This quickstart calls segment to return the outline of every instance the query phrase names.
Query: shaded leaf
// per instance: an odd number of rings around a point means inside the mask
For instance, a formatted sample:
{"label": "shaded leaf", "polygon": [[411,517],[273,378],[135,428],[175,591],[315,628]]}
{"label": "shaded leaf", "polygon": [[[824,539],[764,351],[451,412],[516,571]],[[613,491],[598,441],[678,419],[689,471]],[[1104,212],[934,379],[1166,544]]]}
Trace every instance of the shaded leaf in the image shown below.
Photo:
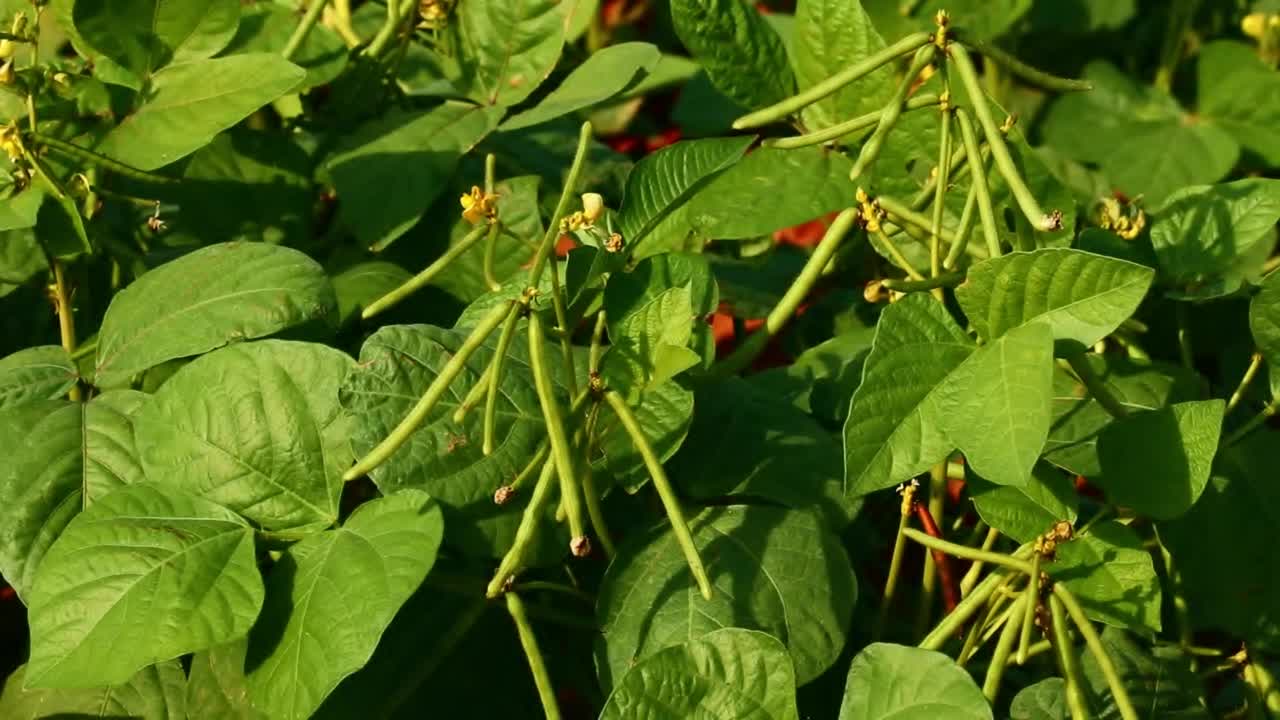
{"label": "shaded leaf", "polygon": [[1055,561],[1045,565],[1045,570],[1055,579],[1064,583],[1076,597],[1091,619],[1110,625],[1147,633],[1158,633],[1161,628],[1161,590],[1151,557],[1136,533],[1121,522],[1108,521],[1092,525],[1089,531],[1058,547]]}
{"label": "shaded leaf", "polygon": [[1035,683],[1020,690],[1010,705],[1010,720],[1069,720],[1070,712],[1067,706],[1065,683],[1063,679],[1058,677],[1051,677]]}
{"label": "shaded leaf", "polygon": [[[1204,682],[1192,672],[1189,659],[1174,648],[1167,647],[1148,650],[1142,647],[1125,631],[1108,627],[1101,634],[1101,641],[1133,703],[1146,717],[1179,720],[1207,720],[1212,716],[1196,697]],[[1121,717],[1097,660],[1091,653],[1083,653],[1081,664],[1087,690],[1092,693],[1096,716],[1102,720],[1113,720]]]}
{"label": "shaded leaf", "polygon": [[1077,516],[1077,497],[1072,482],[1058,470],[1044,464],[1037,464],[1028,482],[1020,487],[994,485],[973,476],[967,477],[967,487],[979,516],[989,526],[1007,535],[1020,543],[1030,542],[1051,528],[1056,521],[1066,520],[1074,523]]}
{"label": "shaded leaf", "polygon": [[1273,130],[1280,121],[1280,80],[1274,69],[1263,62],[1255,49],[1243,43],[1223,40],[1209,43],[1199,50],[1197,57],[1198,94],[1197,110],[1205,117],[1229,133],[1244,147],[1258,154],[1272,167],[1280,166],[1280,141]]}
{"label": "shaded leaf", "polygon": [[80,40],[90,48],[90,54],[100,53],[127,71],[132,89],[140,89],[156,70],[172,62],[206,59],[225,47],[235,33],[240,19],[240,4],[234,0],[120,0],[94,1],[78,0],[72,3],[71,18]]}
{"label": "shaded leaf", "polygon": [[924,720],[928,718],[993,719],[991,708],[971,676],[947,656],[935,651],[884,643],[873,643],[862,650],[854,659],[849,671],[839,716],[840,720],[880,720],[891,718],[902,720]]}
{"label": "shaded leaf", "polygon": [[185,678],[181,664],[175,660],[160,663],[144,668],[124,683],[108,687],[81,689],[27,689],[23,687],[26,673],[26,666],[19,667],[5,682],[0,694],[0,715],[8,720],[38,720],[57,717],[140,718],[144,720],[183,720],[187,717],[184,690]]}
{"label": "shaded leaf", "polygon": [[[281,53],[299,24],[299,15],[288,7],[271,3],[255,3],[244,7],[238,31],[223,54],[260,52]],[[348,49],[339,36],[324,23],[316,23],[308,32],[302,43],[289,60],[306,71],[305,79],[293,90],[299,92],[331,82],[339,76],[347,65]]]}
{"label": "shaded leaf", "polygon": [[713,84],[728,97],[748,109],[755,109],[781,101],[795,91],[795,80],[783,41],[754,7],[740,0],[671,0],[672,20],[677,34],[684,45],[706,70]]}
{"label": "shaded leaf", "polygon": [[499,129],[506,131],[532,126],[604,102],[638,82],[655,68],[661,56],[657,47],[649,43],[627,42],[607,47],[593,53],[561,82],[559,86],[533,107],[512,116],[503,122]]}
{"label": "shaded leaf", "polygon": [[27,348],[0,359],[0,409],[15,407],[32,401],[56,399],[65,395],[77,383],[79,372],[69,355],[62,347],[50,345]]}

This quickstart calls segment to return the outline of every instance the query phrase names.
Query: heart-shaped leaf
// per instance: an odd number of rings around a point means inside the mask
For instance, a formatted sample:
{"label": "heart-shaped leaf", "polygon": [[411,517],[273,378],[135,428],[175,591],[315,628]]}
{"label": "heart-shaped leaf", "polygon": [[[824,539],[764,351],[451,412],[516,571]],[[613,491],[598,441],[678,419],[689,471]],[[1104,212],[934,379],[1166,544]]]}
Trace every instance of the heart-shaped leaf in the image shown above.
{"label": "heart-shaped leaf", "polygon": [[873,643],[861,651],[854,659],[849,671],[839,716],[839,720],[885,720],[892,718],[903,720],[922,720],[941,717],[969,720],[988,720],[993,718],[991,708],[970,675],[947,656],[935,651],[884,643]]}
{"label": "heart-shaped leaf", "polygon": [[25,682],[28,687],[87,687],[124,683],[142,667],[245,636],[256,619],[263,602],[263,584],[256,565],[253,531],[244,520],[214,503],[177,490],[143,483],[127,486],[99,500],[74,519],[44,558],[30,597],[31,653]]}

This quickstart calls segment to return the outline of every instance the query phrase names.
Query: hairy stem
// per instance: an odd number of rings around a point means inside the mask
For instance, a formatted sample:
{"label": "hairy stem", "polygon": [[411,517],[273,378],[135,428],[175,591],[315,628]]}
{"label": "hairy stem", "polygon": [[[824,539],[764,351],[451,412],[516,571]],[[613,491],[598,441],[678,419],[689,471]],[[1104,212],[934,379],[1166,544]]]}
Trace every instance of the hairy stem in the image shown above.
{"label": "hairy stem", "polygon": [[559,720],[561,716],[552,683],[523,603],[517,594],[512,592],[505,595],[507,609],[517,629],[521,643],[530,667],[543,709],[547,720]]}
{"label": "hairy stem", "polygon": [[[70,293],[67,286],[63,263],[59,260],[53,259],[51,263],[55,282],[55,312],[58,318],[61,343],[64,350],[70,355],[75,352],[77,343],[75,326],[74,313],[70,300]],[[68,399],[74,402],[79,402],[82,398],[81,388],[77,381],[68,392]]]}
{"label": "hairy stem", "polygon": [[1237,407],[1255,378],[1259,371],[1263,361],[1263,356],[1258,352],[1254,352],[1251,357],[1250,363],[1236,389],[1231,396],[1225,410],[1227,414]]}
{"label": "hairy stem", "polygon": [[624,398],[615,391],[607,390],[605,397],[644,460],[654,485],[664,506],[676,538],[704,599],[711,600],[713,596],[712,586],[674,491],[658,457],[645,436],[642,429]]}

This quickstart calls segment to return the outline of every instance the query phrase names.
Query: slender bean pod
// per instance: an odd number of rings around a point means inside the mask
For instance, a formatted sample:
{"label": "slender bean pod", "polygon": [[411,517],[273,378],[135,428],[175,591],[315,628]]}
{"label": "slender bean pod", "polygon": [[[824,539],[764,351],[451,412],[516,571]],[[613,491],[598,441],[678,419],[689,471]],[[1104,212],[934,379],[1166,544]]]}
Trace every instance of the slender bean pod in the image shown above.
{"label": "slender bean pod", "polygon": [[489,226],[482,224],[476,226],[461,240],[447,250],[417,275],[365,307],[361,314],[362,318],[367,320],[389,309],[428,284],[455,260],[470,249],[475,243],[483,237]]}
{"label": "slender bean pod", "polygon": [[[999,257],[1002,253],[994,209],[985,172],[972,172],[971,176],[973,185],[971,190],[975,194],[983,231],[990,257]],[[985,167],[974,126],[965,108],[957,108],[956,117],[969,160],[969,164],[975,168]]]}
{"label": "slender bean pod", "polygon": [[1100,637],[1082,608],[1063,583],[1054,583],[1053,593],[1059,599],[1078,628],[1107,682],[1122,720],[1137,720],[1139,716],[1136,712],[1117,670]]}
{"label": "slender bean pod", "polygon": [[1030,84],[1054,92],[1077,92],[1093,90],[1093,85],[1089,81],[1056,76],[1025,63],[992,43],[973,38],[966,37],[960,32],[961,42],[986,58],[1002,66],[1018,77]]}
{"label": "slender bean pod", "polygon": [[868,140],[863,145],[850,173],[850,180],[856,180],[873,166],[894,126],[901,115],[903,106],[910,91],[920,73],[932,62],[936,54],[936,48],[930,44],[918,49],[906,74],[898,86],[888,105],[883,109],[876,129]]}
{"label": "slender bean pod", "polygon": [[1031,571],[1031,563],[1006,554],[986,551],[932,537],[926,533],[908,527],[903,533],[909,538],[930,549],[939,550],[953,556],[965,559],[984,562],[1012,569],[1028,575]]}
{"label": "slender bean pod", "polygon": [[1086,720],[1089,716],[1087,705],[1082,692],[1083,680],[1067,622],[1067,616],[1061,600],[1054,594],[1050,594],[1049,599],[1054,642],[1057,649],[1065,683],[1065,691],[1068,707],[1074,720]]}
{"label": "slender bean pod", "polygon": [[[878,110],[840,123],[825,129],[793,137],[766,139],[761,146],[782,149],[801,148],[833,141],[868,128],[875,127],[880,121],[884,110]],[[937,94],[923,94],[906,100],[901,112],[907,112],[937,105],[939,101]]]}
{"label": "slender bean pod", "polygon": [[1029,594],[1024,591],[1011,608],[1005,621],[983,684],[983,692],[989,702],[994,704],[998,695],[1000,684],[1012,650],[1018,638],[1020,629],[1025,626],[1025,615],[1023,609],[1035,601],[1029,601]]}
{"label": "slender bean pod", "polygon": [[572,452],[565,429],[549,371],[546,365],[545,339],[540,319],[536,313],[530,313],[529,318],[529,350],[536,391],[538,395],[560,484],[561,498],[568,519],[571,538],[571,549],[575,555],[584,556],[589,552],[583,519],[580,491],[574,471]]}
{"label": "slender bean pod", "polygon": [[[487,378],[483,385],[487,388],[483,421],[483,430],[482,451],[485,456],[490,455],[494,448],[496,428],[497,400],[501,388],[502,374],[506,357],[513,339],[520,319],[522,306],[514,302],[500,334],[495,354],[489,366]],[[482,383],[477,383],[478,388]]]}
{"label": "slender bean pod", "polygon": [[507,609],[517,629],[520,640],[531,670],[543,709],[547,720],[560,720],[560,712],[554,688],[521,599],[517,593],[512,592],[505,595]]}
{"label": "slender bean pod", "polygon": [[560,235],[560,222],[567,212],[579,181],[592,135],[592,124],[587,120],[580,128],[578,143],[572,163],[555,210],[549,221],[549,225],[535,254],[529,273],[529,286],[537,287],[543,271]]}
{"label": "slender bean pod", "polygon": [[499,567],[486,589],[486,597],[495,598],[504,592],[510,579],[525,566],[525,559],[531,551],[551,496],[551,491],[555,484],[555,461],[549,458],[541,465],[541,471],[528,504],[523,513],[512,544],[500,562]]}
{"label": "slender bean pod", "polygon": [[1041,588],[1040,581],[1042,555],[1037,551],[1032,557],[1032,570],[1027,588],[1023,595],[1028,599],[1024,609],[1025,615],[1022,623],[1016,661],[1020,666],[1027,662],[1035,616],[1040,603],[1039,597]]}

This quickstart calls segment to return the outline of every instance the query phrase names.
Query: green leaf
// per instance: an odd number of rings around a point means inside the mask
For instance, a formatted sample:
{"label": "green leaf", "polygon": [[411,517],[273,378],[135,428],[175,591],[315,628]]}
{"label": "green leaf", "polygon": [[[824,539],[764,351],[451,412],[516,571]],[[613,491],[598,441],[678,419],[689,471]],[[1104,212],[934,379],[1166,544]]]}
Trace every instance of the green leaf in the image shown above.
{"label": "green leaf", "polygon": [[77,514],[118,487],[144,479],[133,440],[133,415],[148,397],[133,391],[110,391],[83,404],[60,401],[32,402],[0,413],[0,438],[5,438],[6,456],[0,466],[0,572],[21,596],[27,597],[47,551]]}
{"label": "green leaf", "polygon": [[343,473],[354,460],[349,442],[353,419],[338,404],[338,389],[354,362],[343,352],[317,344],[269,340],[230,346],[204,356],[183,367],[163,385],[137,418],[137,445],[148,479],[208,499],[232,510],[268,530],[312,529],[337,522]]}
{"label": "green leaf", "polygon": [[[1133,414],[1112,424],[1103,431],[1098,441],[1098,454],[1103,474],[1095,482],[1106,492],[1109,503],[1130,507],[1142,514],[1161,520],[1175,519],[1193,506],[1208,483],[1214,457],[1217,452],[1225,405],[1222,400],[1177,403],[1162,409]],[[1160,452],[1134,452],[1139,448],[1158,448]]]}
{"label": "green leaf", "polygon": [[1191,510],[1177,519],[1158,523],[1159,538],[1172,555],[1194,628],[1226,631],[1236,636],[1251,638],[1251,648],[1265,648],[1271,652],[1280,652],[1280,554],[1276,553],[1271,539],[1280,520],[1280,485],[1274,482],[1274,469],[1280,461],[1280,446],[1268,432],[1258,432],[1219,454],[1210,483]]}
{"label": "green leaf", "polygon": [[39,400],[53,400],[64,396],[78,381],[79,373],[69,354],[62,347],[50,345],[27,348],[0,359],[0,410]]}
{"label": "green leaf", "polygon": [[805,222],[852,205],[856,187],[847,178],[853,163],[844,155],[819,147],[792,149],[760,148],[750,153],[739,163],[706,184],[689,202],[689,223],[705,236],[720,239],[754,238]]}
{"label": "green leaf", "polygon": [[1258,349],[1266,360],[1272,380],[1273,388],[1280,382],[1280,274],[1272,273],[1261,283],[1261,291],[1250,300],[1249,315],[1249,324],[1251,332]]}
{"label": "green leaf", "polygon": [[691,325],[701,318],[693,312],[688,286],[671,288],[663,291],[615,326],[619,332],[610,347],[610,358],[625,356],[628,361],[637,364],[645,385],[660,383],[673,378],[681,372],[702,362],[702,356],[688,347],[692,332]]}
{"label": "green leaf", "polygon": [[366,306],[409,280],[413,276],[406,270],[392,262],[374,260],[355,264],[332,275],[331,279],[337,299],[339,322],[341,326],[354,320]]}
{"label": "green leaf", "polygon": [[246,662],[248,686],[253,705],[269,717],[285,719],[309,718],[341,680],[367,663],[384,632],[398,610],[423,581],[434,562],[444,529],[439,509],[425,492],[410,490],[363,504],[339,529],[312,536],[290,547],[267,575],[267,599],[261,618],[250,633]]}
{"label": "green leaf", "polygon": [[[607,311],[609,338],[616,344],[628,338],[640,348],[665,342],[694,349],[702,362],[709,362],[714,357],[714,339],[708,325],[703,318],[716,310],[719,301],[718,290],[709,265],[703,256],[687,253],[668,253],[643,259],[630,273],[611,273],[605,290],[604,305]],[[678,296],[669,294],[673,290],[685,290],[687,307],[683,315],[672,315],[673,310],[680,305]],[[619,350],[626,352],[628,348],[618,345]]]}
{"label": "green leaf", "polygon": [[731,378],[720,382],[699,384],[696,389],[694,417],[686,440],[667,468],[674,482],[686,494],[698,500],[712,500],[732,495],[760,498],[788,507],[821,509],[832,528],[841,528],[851,520],[861,503],[847,499],[843,491],[843,457],[838,439],[803,412],[789,405],[786,401],[741,379]]}
{"label": "green leaf", "polygon": [[105,388],[123,385],[140,372],[169,360],[200,354],[235,341],[263,337],[297,325],[319,320],[333,323],[337,300],[323,268],[298,250],[258,243],[225,243],[199,249],[147,273],[114,297],[103,320],[97,350],[95,384]]}
{"label": "green leaf", "polygon": [[[883,49],[885,43],[859,2],[844,0],[802,0],[797,4],[792,49],[792,62],[799,91],[804,91],[834,75],[838,70],[858,62]],[[885,66],[804,109],[802,116],[807,129],[814,130],[830,127],[851,118],[879,110],[887,104],[893,92],[894,72],[892,66]]]}
{"label": "green leaf", "polygon": [[461,44],[460,61],[464,76],[463,93],[483,104],[510,107],[527,98],[550,74],[559,59],[564,42],[565,22],[558,0],[468,0],[459,5],[451,22],[457,24]]}
{"label": "green leaf", "polygon": [[757,109],[783,100],[795,91],[795,80],[783,40],[769,25],[754,7],[741,0],[671,0],[672,19],[677,34],[684,45],[703,66],[715,87],[732,100],[749,109]]}
{"label": "green leaf", "polygon": [[363,126],[344,139],[340,148],[328,161],[328,168],[341,201],[339,217],[363,243],[380,250],[416,223],[443,189],[461,157],[493,130],[501,116],[501,110],[450,101],[424,112],[392,112]]}
{"label": "green leaf", "polygon": [[500,125],[501,130],[508,131],[532,126],[603,102],[622,92],[642,79],[657,66],[661,53],[654,44],[639,42],[627,42],[605,48],[592,54],[562,81],[560,85],[533,107],[512,116]]}
{"label": "green leaf", "polygon": [[[1099,436],[1113,421],[1112,416],[1101,407],[1072,373],[1060,367],[1054,369],[1053,411],[1054,419],[1045,449],[1045,459],[1073,473],[1093,478],[1103,473],[1096,446]],[[1085,358],[1110,392],[1130,412],[1157,410],[1171,403],[1192,400],[1200,397],[1200,375],[1181,367],[1161,363],[1137,364],[1118,355],[1098,355],[1090,353]]]}
{"label": "green leaf", "polygon": [[[607,387],[628,391],[627,399],[633,414],[658,458],[664,462],[674,456],[685,440],[694,411],[694,394],[676,381],[661,382],[641,388],[641,370],[621,356],[610,357],[614,353],[607,353],[601,372]],[[615,413],[607,411],[601,414],[597,427],[597,446],[601,456],[593,466],[605,470],[629,492],[635,492],[649,481],[650,477],[643,458]]]}
{"label": "green leaf", "polygon": [[244,669],[247,639],[242,639],[197,653],[191,659],[188,674],[186,690],[187,720],[267,720],[266,716],[256,710],[251,704]]}
{"label": "green leaf", "polygon": [[1057,99],[1049,108],[1041,127],[1046,143],[1076,160],[1099,164],[1114,186],[1130,196],[1145,195],[1148,205],[1158,205],[1174,191],[1187,185],[1217,182],[1235,166],[1240,147],[1227,132],[1203,118],[1187,113],[1173,98],[1154,88],[1143,87],[1106,61],[1094,61],[1086,67],[1085,76],[1095,87],[1091,92],[1067,94]]}
{"label": "green leaf", "polygon": [[[483,409],[473,410],[460,425],[451,419],[458,405],[491,360],[496,339],[477,351],[428,419],[389,460],[370,474],[381,491],[388,494],[411,488],[426,491],[441,504],[450,544],[469,557],[500,557],[511,545],[529,493],[518,493],[512,501],[498,508],[493,502],[494,490],[515,478],[533,456],[546,432],[529,368],[526,333],[517,332],[506,360],[497,402],[494,450],[486,456],[481,449]],[[423,325],[385,326],[364,342],[357,367],[350,373],[340,389],[340,402],[356,418],[351,445],[361,455],[381,441],[405,416],[466,338],[464,333]],[[552,378],[563,378],[558,352],[551,357]],[[543,547],[564,547],[542,533]]]}
{"label": "green leaf", "polygon": [[[1213,717],[1201,703],[1198,696],[1203,686],[1203,680],[1192,672],[1190,659],[1174,648],[1166,647],[1149,651],[1142,647],[1125,631],[1106,627],[1101,634],[1102,644],[1134,706],[1141,708],[1145,717],[1175,720],[1206,720]],[[1105,677],[1092,653],[1084,653],[1081,662],[1085,683],[1094,699],[1096,717],[1106,719],[1121,717]]]}
{"label": "green leaf", "polygon": [[187,706],[184,691],[185,677],[180,663],[175,660],[146,667],[123,683],[108,687],[84,689],[24,689],[26,666],[19,667],[5,682],[0,694],[0,715],[8,720],[40,720],[46,718],[114,718],[125,717],[149,720],[185,720]]}
{"label": "green leaf", "polygon": [[[299,24],[299,14],[288,7],[271,3],[257,3],[244,7],[238,31],[223,54],[254,53],[281,53]],[[306,77],[293,91],[299,92],[331,82],[337,78],[347,66],[348,50],[340,37],[324,23],[315,23],[289,61],[305,69]]]}
{"label": "green leaf", "polygon": [[1158,211],[1151,228],[1151,238],[1161,269],[1173,283],[1190,292],[1207,285],[1213,295],[1229,294],[1239,288],[1245,276],[1252,268],[1240,268],[1241,260],[1263,243],[1274,243],[1274,226],[1280,218],[1280,180],[1262,179],[1246,179],[1220,185],[1187,187],[1171,195]]}
{"label": "green leaf", "polygon": [[292,90],[305,76],[305,71],[275,54],[247,53],[228,57],[190,61],[169,66],[154,74],[145,101],[108,133],[95,150],[138,169],[154,170],[184,157],[206,145],[220,132],[231,127],[260,108]]}
{"label": "green leaf", "polygon": [[822,422],[841,426],[845,422],[851,398],[861,381],[864,364],[874,338],[874,324],[844,331],[805,351],[791,364],[782,368],[767,370],[750,376],[750,382],[786,399],[801,411],[811,414]]}
{"label": "green leaf", "polygon": [[839,720],[922,720],[938,718],[983,720],[993,718],[992,710],[972,677],[949,657],[938,652],[911,647],[884,643],[873,643],[862,650],[854,659],[849,671],[839,716]]}
{"label": "green leaf", "polygon": [[970,267],[965,283],[955,291],[961,307],[980,336],[989,340],[1000,337],[1008,331],[1034,321],[1047,322],[1056,341],[1066,341],[1076,346],[1090,347],[1113,332],[1137,310],[1153,280],[1154,271],[1141,265],[1076,250],[1047,248],[1032,252],[1018,252],[987,260]]}
{"label": "green leaf", "polygon": [[618,212],[618,228],[628,246],[633,246],[641,241],[669,214],[689,198],[706,179],[727,168],[739,160],[753,139],[747,138],[721,138],[678,142],[642,159],[632,170],[626,181],[622,204]]}
{"label": "green leaf", "polygon": [[1089,617],[1105,624],[1148,633],[1158,633],[1161,629],[1161,586],[1155,572],[1151,556],[1136,533],[1126,525],[1116,521],[1107,521],[1093,525],[1089,531],[1058,547],[1055,561],[1044,566],[1048,573],[1067,587],[1075,595]]}
{"label": "green leaf", "polygon": [[948,10],[954,23],[962,27],[967,34],[986,40],[994,40],[1014,28],[1033,6],[1033,0],[927,0],[911,3],[911,13],[903,14],[901,0],[860,0],[875,21],[876,27],[886,36],[895,37],[917,30],[930,31],[936,29],[935,15],[938,10]]}
{"label": "green leaf", "polygon": [[840,540],[825,529],[815,516],[802,511],[759,506],[734,506],[709,509],[690,520],[690,528],[716,592],[712,601],[702,600],[667,523],[621,548],[604,579],[597,599],[597,614],[604,634],[597,653],[601,681],[606,690],[621,680],[632,665],[668,647],[693,640],[722,627],[733,626],[764,631],[784,642],[795,664],[797,682],[802,685],[819,676],[834,663],[844,646],[858,587]]}
{"label": "green leaf", "polygon": [[23,229],[35,226],[38,212],[45,199],[45,194],[38,187],[30,186],[24,190],[0,202],[0,231],[6,231]]}
{"label": "green leaf", "polygon": [[0,283],[15,285],[24,284],[38,273],[48,270],[48,261],[44,252],[36,238],[35,232],[30,228],[0,232]]}
{"label": "green leaf", "polygon": [[1050,677],[1021,689],[1011,702],[1010,709],[1010,720],[1070,720],[1070,712],[1066,702],[1065,680],[1058,677]]}
{"label": "green leaf", "polygon": [[1243,43],[1224,40],[1210,43],[1201,48],[1197,56],[1198,96],[1197,109],[1205,118],[1232,135],[1244,147],[1258,154],[1271,167],[1280,166],[1280,139],[1273,130],[1280,121],[1280,76],[1259,58],[1257,50]]}
{"label": "green leaf", "polygon": [[234,0],[73,0],[71,18],[80,40],[88,46],[91,55],[101,53],[129,73],[132,89],[139,90],[156,70],[170,63],[209,58],[224,48],[235,34],[240,18],[240,4]]}
{"label": "green leaf", "polygon": [[124,488],[96,502],[77,517],[45,556],[30,597],[31,653],[26,681],[28,687],[87,687],[123,683],[144,666],[245,636],[257,617],[263,601],[263,584],[256,566],[252,528],[233,513],[210,502],[176,490],[138,483]]}
{"label": "green leaf", "polygon": [[1009,536],[1020,543],[1030,542],[1051,528],[1056,521],[1066,520],[1074,523],[1077,516],[1077,496],[1071,480],[1055,469],[1044,464],[1036,464],[1028,483],[1021,487],[1003,486],[991,484],[973,476],[967,478],[967,487],[979,516],[989,526]]}
{"label": "green leaf", "polygon": [[602,720],[644,717],[709,717],[760,720],[799,720],[795,697],[795,671],[782,643],[766,633],[735,628],[724,628],[655,653],[639,663],[624,676],[610,695],[600,716]]}
{"label": "green leaf", "polygon": [[862,383],[854,394],[844,428],[846,492],[857,496],[895,485],[925,471],[958,447],[978,474],[1001,485],[1024,485],[1048,435],[1052,376],[1052,343],[1049,329],[1044,323],[1027,324],[978,349],[942,306],[926,294],[913,294],[890,306],[881,316],[872,350],[865,364]]}

